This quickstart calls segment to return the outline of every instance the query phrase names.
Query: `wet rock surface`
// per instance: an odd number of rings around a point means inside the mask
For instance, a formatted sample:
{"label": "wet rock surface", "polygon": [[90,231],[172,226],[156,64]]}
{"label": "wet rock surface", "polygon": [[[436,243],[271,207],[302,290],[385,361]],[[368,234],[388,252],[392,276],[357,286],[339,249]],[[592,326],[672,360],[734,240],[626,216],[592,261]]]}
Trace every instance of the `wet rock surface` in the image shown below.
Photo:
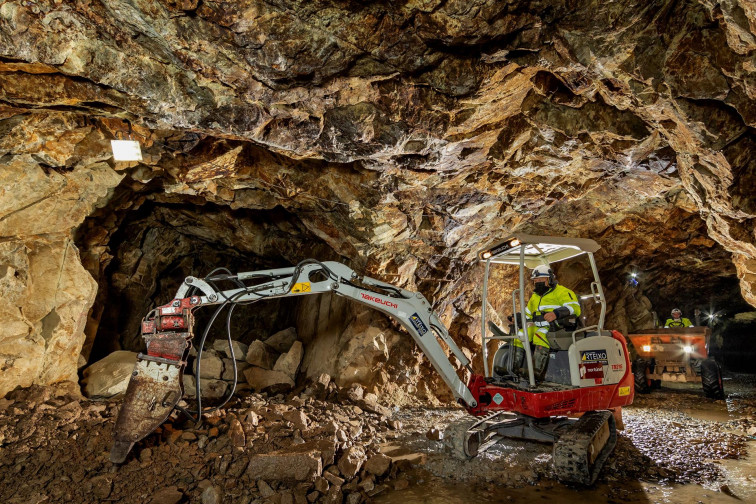
{"label": "wet rock surface", "polygon": [[[436,481],[441,497],[447,485],[468,486],[474,494],[481,492],[493,501],[496,494],[538,496],[556,492],[569,498],[571,490],[552,480],[550,446],[509,440],[471,461],[459,461],[443,451],[443,443],[425,436],[432,426],[444,425],[465,415],[459,410],[423,408],[389,411],[389,416],[370,412],[346,399],[333,383],[323,390],[314,385],[289,395],[248,394],[238,397],[229,407],[210,415],[200,427],[179,418],[172,419],[136,446],[124,465],[114,466],[108,459],[118,402],[98,402],[82,399],[70,386],[15,389],[0,405],[0,499],[8,503],[94,501],[175,503],[182,502],[362,502],[374,499],[384,502]],[[752,377],[737,376],[728,381],[729,394],[726,401],[707,401],[691,388],[661,390],[640,398],[623,413],[627,428],[620,433],[618,445],[594,489],[610,500],[634,501],[650,491],[647,485],[677,485],[688,482],[699,484],[702,492],[742,494],[756,475],[733,479],[737,465],[754,447],[748,436],[756,429],[756,403]]]}
{"label": "wet rock surface", "polygon": [[[5,2],[0,19],[0,179],[1,293],[9,301],[2,329],[0,395],[15,387],[75,378],[79,351],[91,363],[115,350],[139,351],[138,325],[147,310],[170,299],[182,278],[221,265],[252,269],[292,265],[308,257],[345,260],[362,272],[424,294],[438,309],[457,342],[475,358],[480,276],[473,263],[479,248],[515,230],[596,238],[604,248],[597,258],[611,292],[609,319],[616,328],[632,328],[650,319],[638,306],[643,297],[623,288],[630,269],[642,270],[644,294],[662,314],[680,302],[688,312],[700,304],[755,304],[756,266],[754,181],[754,13],[747,1],[565,2],[378,2],[349,4],[325,1],[159,2],[99,2]],[[354,337],[366,332],[347,318],[341,328],[303,318],[290,303],[248,316],[256,321],[241,330],[319,327],[325,358],[302,363],[315,376],[326,371],[344,386],[352,379],[366,386],[381,382],[375,363],[402,359],[415,376],[425,374],[410,345],[396,346],[389,334],[348,345],[337,339],[347,331]],[[130,134],[142,143],[142,162],[113,162],[108,140]],[[444,395],[434,381],[406,378],[421,396]],[[394,396],[389,379],[381,387]]]}

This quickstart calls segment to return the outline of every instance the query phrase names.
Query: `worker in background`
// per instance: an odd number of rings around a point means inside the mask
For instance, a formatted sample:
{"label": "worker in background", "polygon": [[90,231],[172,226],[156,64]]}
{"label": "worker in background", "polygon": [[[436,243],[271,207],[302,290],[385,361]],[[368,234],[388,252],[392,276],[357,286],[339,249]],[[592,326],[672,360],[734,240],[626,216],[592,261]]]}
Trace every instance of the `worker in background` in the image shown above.
{"label": "worker in background", "polygon": [[[534,376],[537,381],[543,381],[548,367],[550,346],[546,335],[554,323],[555,328],[559,328],[558,321],[572,316],[579,317],[581,313],[580,305],[577,297],[574,292],[558,283],[552,269],[547,265],[541,265],[533,269],[531,276],[533,283],[534,291],[525,310],[526,318],[534,323],[528,327],[528,340],[534,345],[533,358]],[[514,339],[515,353],[513,369],[521,368],[520,375],[525,376],[528,370],[522,369],[525,353],[520,339]]]}
{"label": "worker in background", "polygon": [[667,319],[665,323],[664,328],[671,328],[692,327],[693,325],[689,319],[682,317],[682,311],[678,308],[674,308],[671,312],[671,318]]}

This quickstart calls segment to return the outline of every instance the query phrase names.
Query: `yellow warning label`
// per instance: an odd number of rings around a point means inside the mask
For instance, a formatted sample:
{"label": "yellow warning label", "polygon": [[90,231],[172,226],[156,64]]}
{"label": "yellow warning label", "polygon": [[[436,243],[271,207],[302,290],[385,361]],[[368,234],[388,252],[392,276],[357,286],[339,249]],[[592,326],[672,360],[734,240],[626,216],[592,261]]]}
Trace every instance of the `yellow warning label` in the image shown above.
{"label": "yellow warning label", "polygon": [[311,284],[308,282],[304,282],[300,283],[296,283],[293,287],[291,291],[293,293],[297,293],[310,292],[311,290]]}
{"label": "yellow warning label", "polygon": [[621,396],[628,396],[630,393],[630,387],[628,386],[624,386],[626,387],[619,387],[618,395]]}

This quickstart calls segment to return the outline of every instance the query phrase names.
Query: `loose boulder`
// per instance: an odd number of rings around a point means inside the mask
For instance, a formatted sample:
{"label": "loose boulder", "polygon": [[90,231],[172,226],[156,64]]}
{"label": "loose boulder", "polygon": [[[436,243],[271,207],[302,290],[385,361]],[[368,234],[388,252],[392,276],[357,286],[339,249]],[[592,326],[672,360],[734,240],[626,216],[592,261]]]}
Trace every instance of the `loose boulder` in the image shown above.
{"label": "loose boulder", "polygon": [[295,341],[292,345],[290,349],[287,353],[281,355],[276,362],[273,368],[274,371],[278,371],[284,373],[291,378],[292,382],[296,380],[296,376],[300,366],[304,352],[302,343],[299,341]]}
{"label": "loose boulder", "polygon": [[277,359],[279,353],[265,343],[259,340],[255,340],[249,345],[246,356],[246,362],[252,365],[265,369],[272,369]]}
{"label": "loose boulder", "polygon": [[274,334],[264,341],[265,343],[280,353],[288,352],[291,347],[297,339],[296,328],[291,327]]}
{"label": "loose boulder", "polygon": [[243,361],[248,351],[248,345],[234,340],[232,340],[233,358],[229,349],[228,340],[222,339],[214,340],[213,347],[215,351],[229,359],[234,358],[238,361]]}
{"label": "loose boulder", "polygon": [[223,372],[223,362],[221,358],[215,354],[205,350],[200,361],[200,378],[211,379],[221,379]]}
{"label": "loose boulder", "polygon": [[261,391],[274,386],[279,386],[282,388],[294,387],[294,381],[286,374],[279,371],[266,370],[258,367],[253,366],[245,370],[244,373],[248,384],[256,391]]}
{"label": "loose boulder", "polygon": [[285,481],[309,481],[322,474],[322,464],[319,451],[310,451],[312,452],[300,453],[262,454],[252,456],[249,461],[247,472],[251,479],[259,478],[264,480]]}
{"label": "loose boulder", "polygon": [[366,459],[365,452],[360,446],[354,445],[345,450],[338,462],[338,468],[341,474],[347,479],[351,479],[358,473]]}
{"label": "loose boulder", "polygon": [[128,351],[116,351],[86,368],[83,373],[84,377],[82,381],[84,395],[90,398],[105,398],[112,397],[125,392],[136,361],[137,353]]}

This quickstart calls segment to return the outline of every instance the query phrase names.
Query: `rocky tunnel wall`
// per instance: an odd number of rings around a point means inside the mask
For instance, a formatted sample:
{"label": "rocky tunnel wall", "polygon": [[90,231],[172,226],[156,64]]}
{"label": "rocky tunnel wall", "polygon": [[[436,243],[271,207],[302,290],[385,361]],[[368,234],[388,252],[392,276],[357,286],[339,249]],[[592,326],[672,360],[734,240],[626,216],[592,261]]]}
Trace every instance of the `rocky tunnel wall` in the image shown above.
{"label": "rocky tunnel wall", "polygon": [[[614,303],[616,327],[631,329],[647,319],[648,303],[661,315],[674,303],[684,307],[755,304],[754,166],[754,11],[744,3],[678,2],[659,0],[643,6],[634,2],[592,3],[367,3],[347,9],[333,2],[144,2],[124,10],[119,2],[7,2],[0,11],[0,226],[5,324],[0,342],[4,383],[0,394],[17,385],[75,378],[79,351],[104,319],[111,331],[122,322],[106,320],[117,312],[97,313],[112,292],[98,287],[109,266],[117,264],[139,264],[109,248],[112,233],[130,234],[121,224],[142,205],[174,210],[191,205],[231,212],[282,212],[298,221],[296,234],[306,232],[360,271],[426,294],[465,350],[476,355],[479,274],[472,269],[477,250],[513,230],[595,238],[603,247],[599,261]],[[185,246],[222,260],[228,242],[203,235],[196,221],[184,224]],[[144,158],[141,163],[114,163],[107,141],[129,134],[141,142]],[[386,361],[435,381],[410,346]],[[153,293],[149,260],[136,276]],[[629,288],[625,279],[633,269],[640,272],[638,288]],[[278,259],[263,252],[260,264]]]}

